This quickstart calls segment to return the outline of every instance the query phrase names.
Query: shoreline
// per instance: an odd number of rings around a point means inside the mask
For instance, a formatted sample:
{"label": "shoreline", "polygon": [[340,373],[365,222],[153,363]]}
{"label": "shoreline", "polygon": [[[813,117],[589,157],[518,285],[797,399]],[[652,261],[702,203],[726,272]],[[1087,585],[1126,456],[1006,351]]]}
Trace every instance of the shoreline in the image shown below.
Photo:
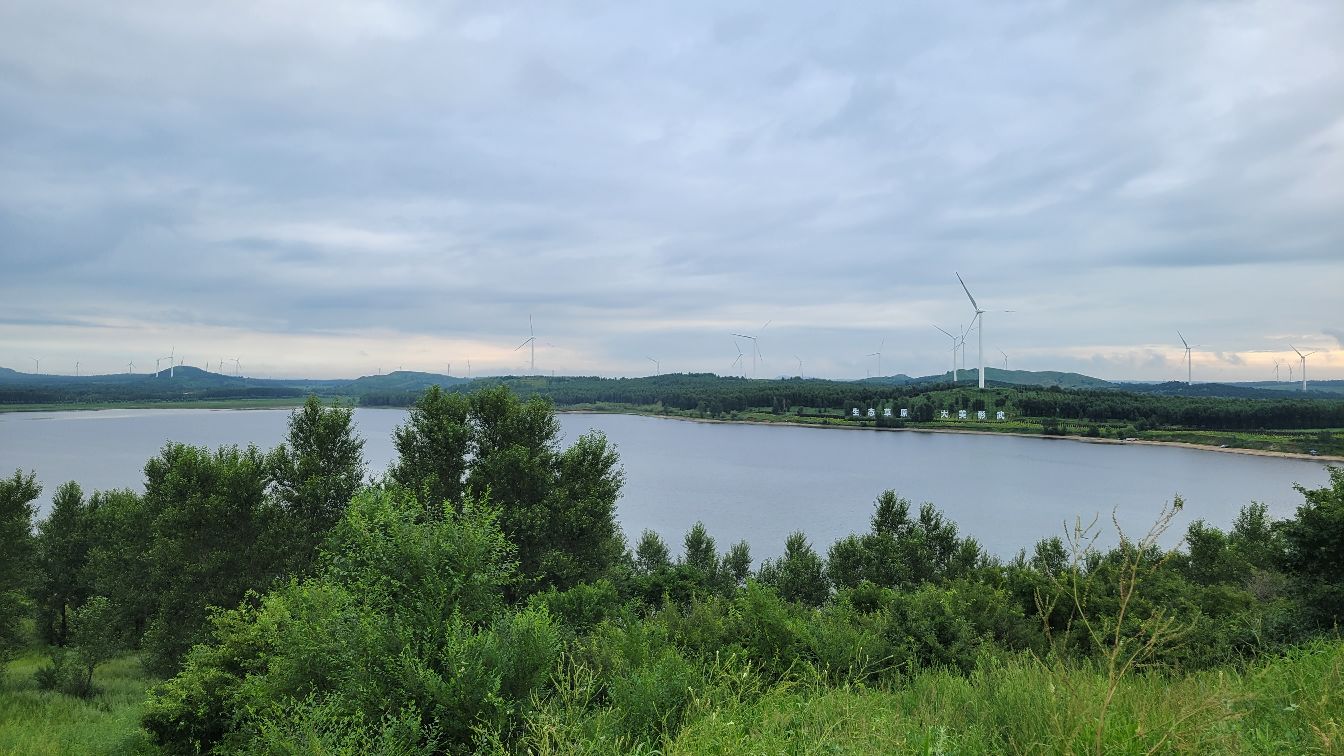
{"label": "shoreline", "polygon": [[840,424],[801,423],[788,421],[732,420],[709,418],[699,418],[636,412],[609,412],[573,409],[569,410],[557,408],[557,413],[607,415],[616,414],[687,422],[711,424],[738,424],[762,426],[779,426],[811,429],[857,431],[896,432],[998,436],[1111,445],[1141,445],[1184,448],[1193,450],[1312,461],[1327,463],[1344,463],[1344,456],[1319,454],[1313,455],[1303,453],[1215,446],[1179,441],[1146,440],[1140,439],[1129,441],[1118,439],[1065,435],[1047,435],[1009,431],[995,431],[949,428],[886,428]]}
{"label": "shoreline", "polygon": [[[1095,444],[1163,446],[1203,451],[1321,462],[1339,464],[1344,463],[1344,456],[1324,454],[1312,455],[1304,453],[1216,446],[1189,442],[1140,439],[1128,440],[1068,435],[1046,435],[1013,431],[999,431],[964,428],[933,428],[917,427],[887,428],[840,423],[828,424],[762,420],[701,418],[633,411],[607,411],[588,409],[568,409],[556,406],[555,412],[567,414],[621,415],[706,424],[731,424],[790,427],[807,429],[1000,436],[1047,440],[1060,440]],[[133,409],[150,409],[177,410],[181,409],[250,411],[265,410],[288,410],[301,405],[301,401],[290,404],[288,398],[267,403],[242,400],[235,405],[226,400],[216,402],[132,403],[100,406],[34,407],[0,408],[0,414],[38,412],[86,412]],[[408,409],[394,407],[364,409]]]}

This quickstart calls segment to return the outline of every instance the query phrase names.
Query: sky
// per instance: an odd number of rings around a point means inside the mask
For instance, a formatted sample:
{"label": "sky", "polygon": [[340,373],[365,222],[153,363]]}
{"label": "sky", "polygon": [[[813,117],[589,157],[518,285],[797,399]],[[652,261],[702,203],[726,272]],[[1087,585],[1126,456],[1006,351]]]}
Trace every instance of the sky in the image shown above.
{"label": "sky", "polygon": [[750,334],[759,337],[756,375],[855,378],[880,373],[926,375],[950,368],[950,338],[974,317],[957,272],[986,312],[965,358],[1014,369],[1077,371],[1109,379],[1170,380],[1185,377],[1180,331],[1191,342],[1194,380],[1266,380],[1287,377],[1291,345],[1310,352],[1309,377],[1344,379],[1344,2],[1180,2],[535,3],[461,2],[135,2],[8,0],[0,5],[0,366],[47,373],[147,371],[171,350],[188,364],[269,377],[349,377],[401,369],[478,375],[529,372],[529,316],[536,334],[535,373],[615,376],[673,372],[752,373]]}

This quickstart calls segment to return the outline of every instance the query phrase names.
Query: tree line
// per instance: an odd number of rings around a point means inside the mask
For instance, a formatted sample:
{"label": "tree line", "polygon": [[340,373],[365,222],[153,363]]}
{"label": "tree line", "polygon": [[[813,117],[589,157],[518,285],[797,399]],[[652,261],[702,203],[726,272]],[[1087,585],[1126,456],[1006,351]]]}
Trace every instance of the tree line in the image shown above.
{"label": "tree line", "polygon": [[96,688],[96,666],[118,649],[134,649],[165,681],[152,692],[143,725],[167,752],[271,752],[302,743],[369,752],[454,753],[485,747],[526,750],[563,724],[579,735],[653,746],[674,732],[709,678],[770,683],[806,678],[837,684],[890,685],[924,668],[970,671],[985,654],[1020,654],[1104,664],[1126,657],[1150,668],[1197,669],[1246,661],[1333,631],[1344,611],[1344,471],[1332,467],[1329,486],[1307,490],[1294,518],[1274,522],[1263,505],[1247,504],[1228,532],[1197,521],[1188,527],[1182,551],[1159,549],[1156,538],[1181,506],[1178,498],[1147,535],[1126,535],[1112,550],[1095,549],[1087,526],[1043,540],[1008,560],[992,557],[930,503],[917,506],[889,490],[876,499],[869,528],[819,550],[802,532],[789,536],[780,557],[756,565],[745,541],[722,549],[702,523],[691,524],[677,550],[650,530],[628,544],[614,516],[623,478],[616,452],[601,434],[587,434],[562,449],[552,404],[496,387],[466,395],[432,388],[420,396],[393,437],[397,456],[387,472],[370,480],[349,408],[309,401],[292,414],[286,440],[273,450],[168,444],[145,466],[145,491],[85,492],[73,481],[58,487],[48,516],[33,524],[39,488],[32,473],[17,472],[0,485],[0,652],[19,648],[25,616],[51,651],[52,662],[38,673],[44,685],[82,696]]}

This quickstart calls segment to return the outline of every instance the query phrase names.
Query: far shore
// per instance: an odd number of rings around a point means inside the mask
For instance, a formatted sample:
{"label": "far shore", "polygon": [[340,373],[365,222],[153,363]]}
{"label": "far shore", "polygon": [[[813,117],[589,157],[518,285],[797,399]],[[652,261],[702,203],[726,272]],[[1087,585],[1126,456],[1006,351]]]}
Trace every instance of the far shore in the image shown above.
{"label": "far shore", "polygon": [[764,421],[760,420],[701,418],[626,411],[611,412],[583,409],[567,409],[556,408],[558,412],[573,414],[619,414],[698,423],[718,423],[857,431],[901,432],[998,436],[1006,436],[1035,439],[1072,441],[1096,444],[1161,446],[1246,455],[1344,463],[1344,456],[1319,454],[1313,455],[1302,453],[1215,446],[1187,442],[1152,440],[1129,440],[1068,435],[1048,435],[1007,431],[997,431],[951,428],[887,428],[836,423],[832,424],[802,423],[787,421]]}
{"label": "far shore", "polygon": [[[743,419],[700,418],[635,411],[624,409],[616,411],[556,407],[556,411],[568,414],[618,414],[707,424],[718,423],[857,431],[901,432],[1003,436],[1049,440],[1061,440],[1097,444],[1168,446],[1203,451],[1337,463],[1344,463],[1344,456],[1324,454],[1313,455],[1304,453],[1217,446],[1179,441],[1148,440],[1142,439],[1129,440],[1068,435],[1047,435],[1009,431],[997,431],[950,427],[944,428],[911,427],[889,428],[849,424],[843,421],[831,424],[802,423],[785,420],[774,421]],[[244,410],[291,409],[302,404],[302,400],[292,400],[287,398],[262,401],[164,402],[140,402],[81,405],[34,405],[0,406],[0,413],[39,412],[63,412],[138,409],[195,409]],[[403,409],[407,408],[381,407],[377,409]]]}

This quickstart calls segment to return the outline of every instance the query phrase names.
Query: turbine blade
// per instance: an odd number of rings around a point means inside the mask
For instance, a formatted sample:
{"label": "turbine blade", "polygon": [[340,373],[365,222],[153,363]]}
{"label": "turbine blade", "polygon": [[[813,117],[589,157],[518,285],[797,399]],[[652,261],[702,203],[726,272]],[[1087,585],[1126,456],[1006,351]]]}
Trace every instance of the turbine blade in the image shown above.
{"label": "turbine blade", "polygon": [[938,326],[934,325],[935,328],[946,335],[955,340],[957,337]]}
{"label": "turbine blade", "polygon": [[976,311],[979,312],[979,308],[974,297],[970,293],[964,282],[960,276],[958,271],[956,274],[958,280],[961,284],[964,290],[971,302]]}
{"label": "turbine blade", "polygon": [[1178,335],[1181,339],[1184,346],[1188,349],[1191,347],[1178,329]]}

